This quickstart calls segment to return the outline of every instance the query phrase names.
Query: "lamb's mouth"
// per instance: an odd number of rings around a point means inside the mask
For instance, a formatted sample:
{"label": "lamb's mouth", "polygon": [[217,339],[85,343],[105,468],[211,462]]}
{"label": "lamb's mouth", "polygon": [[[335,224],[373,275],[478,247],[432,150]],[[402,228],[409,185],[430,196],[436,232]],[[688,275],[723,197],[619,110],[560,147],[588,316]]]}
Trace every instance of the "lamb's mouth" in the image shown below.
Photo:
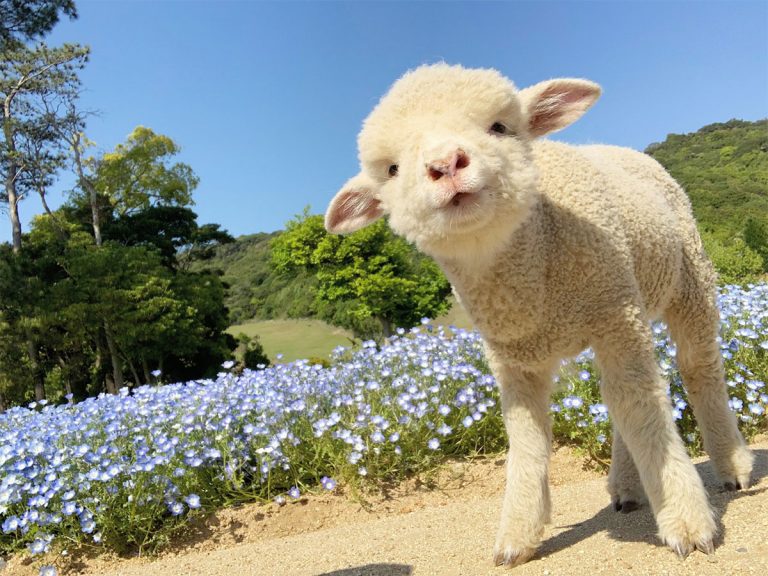
{"label": "lamb's mouth", "polygon": [[468,197],[472,195],[471,193],[463,192],[457,192],[450,201],[450,204],[454,206],[460,206],[462,202]]}

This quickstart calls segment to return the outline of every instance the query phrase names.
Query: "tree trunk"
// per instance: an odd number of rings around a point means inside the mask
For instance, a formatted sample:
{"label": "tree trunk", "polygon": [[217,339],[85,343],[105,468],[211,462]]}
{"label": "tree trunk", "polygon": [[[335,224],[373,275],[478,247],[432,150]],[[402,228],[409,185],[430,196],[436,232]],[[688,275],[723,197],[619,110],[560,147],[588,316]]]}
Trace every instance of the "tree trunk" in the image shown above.
{"label": "tree trunk", "polygon": [[124,381],[121,363],[121,361],[115,344],[113,335],[106,320],[104,322],[105,334],[113,371],[113,379],[107,378],[107,391],[112,394],[116,394],[124,385]]}
{"label": "tree trunk", "polygon": [[12,244],[14,253],[18,254],[21,248],[21,226],[18,213],[18,204],[19,200],[16,188],[16,181],[19,170],[18,162],[13,156],[16,150],[11,114],[11,103],[13,95],[9,95],[4,101],[3,116],[3,130],[8,153],[6,178],[5,179],[5,189],[8,199],[8,208],[12,231]]}
{"label": "tree trunk", "polygon": [[57,360],[62,373],[62,377],[64,381],[65,388],[67,395],[73,395],[73,390],[72,390],[70,373],[66,362],[61,354],[57,354]]}
{"label": "tree trunk", "polygon": [[72,138],[75,165],[80,185],[88,194],[92,218],[92,224],[96,246],[102,246],[102,239],[100,225],[100,216],[98,206],[98,197],[96,189],[93,183],[85,173],[82,160],[80,145],[81,133],[76,131]]}
{"label": "tree trunk", "polygon": [[38,401],[45,399],[44,375],[43,375],[40,364],[36,341],[32,332],[29,328],[25,328],[25,334],[27,347],[27,351],[31,365],[34,384],[35,399]]}
{"label": "tree trunk", "polygon": [[130,369],[133,376],[135,386],[140,386],[141,384],[140,378],[134,364],[129,357],[128,359],[127,357],[128,364]]}
{"label": "tree trunk", "polygon": [[393,335],[392,326],[390,320],[382,317],[383,318],[379,318],[382,328],[383,335],[385,339]]}
{"label": "tree trunk", "polygon": [[151,383],[153,381],[149,369],[146,359],[142,353],[141,360],[143,373],[144,375],[146,385],[147,384]]}

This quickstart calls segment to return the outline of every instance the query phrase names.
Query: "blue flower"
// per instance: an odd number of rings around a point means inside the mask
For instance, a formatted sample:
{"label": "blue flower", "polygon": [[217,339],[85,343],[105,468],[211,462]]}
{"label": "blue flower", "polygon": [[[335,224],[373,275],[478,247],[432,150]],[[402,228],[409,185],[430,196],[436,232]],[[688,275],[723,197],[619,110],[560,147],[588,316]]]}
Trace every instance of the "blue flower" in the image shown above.
{"label": "blue flower", "polygon": [[326,490],[331,491],[336,487],[336,481],[331,478],[327,477],[323,477],[321,480],[321,484]]}
{"label": "blue flower", "polygon": [[173,516],[177,516],[181,515],[184,511],[184,507],[182,503],[177,501],[173,501],[168,504],[168,509]]}
{"label": "blue flower", "polygon": [[197,494],[192,493],[187,496],[184,501],[186,502],[190,509],[197,509],[201,507],[200,498]]}

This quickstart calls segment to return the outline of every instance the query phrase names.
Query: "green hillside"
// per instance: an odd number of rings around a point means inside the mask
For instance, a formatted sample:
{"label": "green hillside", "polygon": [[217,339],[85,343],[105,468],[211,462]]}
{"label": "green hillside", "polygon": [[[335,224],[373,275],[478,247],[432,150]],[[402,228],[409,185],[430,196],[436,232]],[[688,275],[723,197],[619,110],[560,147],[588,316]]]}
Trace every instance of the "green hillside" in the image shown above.
{"label": "green hillside", "polygon": [[260,233],[238,237],[234,242],[218,247],[215,256],[211,259],[198,264],[198,268],[215,269],[223,272],[223,280],[229,287],[225,302],[230,311],[230,319],[233,324],[241,323],[251,319],[300,318],[312,316],[312,306],[315,281],[313,277],[299,274],[289,276],[276,274],[270,266],[270,243],[280,232]]}
{"label": "green hillside", "polygon": [[660,162],[684,187],[690,198],[701,231],[710,234],[725,244],[743,233],[749,219],[753,218],[768,226],[768,120],[753,122],[731,120],[724,123],[714,123],[689,134],[670,134],[664,142],[650,145],[645,151]]}

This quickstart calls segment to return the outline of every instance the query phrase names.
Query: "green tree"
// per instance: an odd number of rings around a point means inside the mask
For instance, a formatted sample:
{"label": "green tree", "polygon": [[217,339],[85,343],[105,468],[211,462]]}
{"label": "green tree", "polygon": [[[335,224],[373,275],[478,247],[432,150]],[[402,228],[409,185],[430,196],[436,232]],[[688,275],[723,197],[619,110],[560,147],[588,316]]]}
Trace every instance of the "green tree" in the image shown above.
{"label": "green tree", "polygon": [[418,253],[406,242],[392,233],[384,220],[348,236],[336,236],[325,233],[322,216],[309,216],[306,211],[303,215],[288,223],[285,231],[272,242],[274,267],[283,274],[303,269],[312,271],[317,279],[316,303],[319,315],[332,323],[352,329],[357,335],[370,337],[380,333],[388,337],[396,326],[410,327],[425,316],[434,317],[448,310],[449,304],[450,285],[434,262]]}
{"label": "green tree", "polygon": [[77,11],[73,0],[0,0],[0,52],[24,42],[40,38],[50,32],[62,15],[67,16],[71,19],[77,18]]}
{"label": "green tree", "polygon": [[177,144],[169,137],[157,134],[148,128],[139,126],[129,135],[125,144],[119,144],[114,151],[103,155],[96,169],[95,185],[97,192],[109,200],[116,215],[121,217],[135,213],[153,206],[193,206],[192,194],[198,183],[198,179],[190,167],[183,163],[173,163],[172,158],[181,151]]}
{"label": "green tree", "polygon": [[53,151],[58,145],[55,125],[63,119],[45,105],[46,99],[50,101],[52,94],[63,100],[75,99],[79,88],[78,71],[86,64],[89,50],[79,45],[67,44],[58,48],[50,48],[41,43],[34,49],[19,45],[0,52],[0,98],[2,102],[2,139],[0,143],[0,173],[4,186],[0,201],[7,203],[12,232],[13,249],[17,254],[21,247],[21,227],[18,209],[19,202],[31,191],[39,191],[41,183],[49,183],[51,174],[61,165],[60,155]]}

